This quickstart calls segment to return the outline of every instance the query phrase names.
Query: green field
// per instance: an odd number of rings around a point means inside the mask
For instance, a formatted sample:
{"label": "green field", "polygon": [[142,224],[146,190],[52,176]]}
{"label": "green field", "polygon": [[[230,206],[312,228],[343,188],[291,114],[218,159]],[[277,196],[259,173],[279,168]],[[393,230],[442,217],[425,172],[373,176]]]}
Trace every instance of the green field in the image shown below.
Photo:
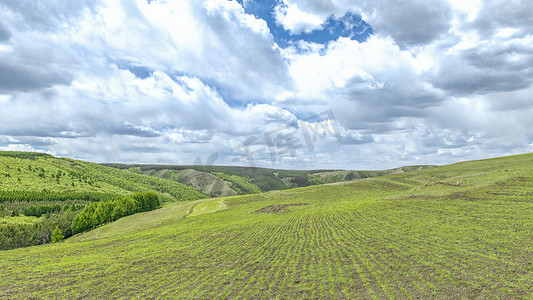
{"label": "green field", "polygon": [[475,161],[381,177],[258,194],[166,204],[160,209],[130,216],[59,243],[0,252],[0,298],[100,299],[105,298],[184,298],[201,299],[226,298],[311,299],[533,299],[533,154],[528,154],[487,160]]}

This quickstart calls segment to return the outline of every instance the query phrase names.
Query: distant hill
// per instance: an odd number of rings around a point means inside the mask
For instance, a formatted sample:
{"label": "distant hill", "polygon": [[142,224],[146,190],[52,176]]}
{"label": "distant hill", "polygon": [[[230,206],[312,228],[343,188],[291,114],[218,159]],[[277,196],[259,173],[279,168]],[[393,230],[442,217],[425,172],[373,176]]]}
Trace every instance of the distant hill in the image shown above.
{"label": "distant hill", "polygon": [[436,166],[426,165],[419,165],[417,166],[409,166],[396,168],[387,170],[369,171],[360,171],[350,170],[336,171],[318,172],[313,174],[321,179],[325,183],[330,183],[346,181],[368,178],[402,173],[415,171],[425,169],[433,168]]}
{"label": "distant hill", "polygon": [[297,187],[304,187],[324,182],[317,182],[315,177],[311,175],[316,172],[324,172],[327,170],[285,170],[265,168],[251,167],[215,166],[201,166],[187,165],[183,166],[175,165],[152,165],[136,164],[132,165],[120,164],[102,164],[102,165],[147,175],[170,179],[192,187],[214,197],[235,194],[246,194],[276,190],[280,190]]}
{"label": "distant hill", "polygon": [[360,179],[400,173],[430,168],[435,166],[411,166],[379,171],[357,171],[335,170],[288,170],[251,167],[211,166],[187,166],[134,164],[132,165],[107,163],[102,165],[141,174],[173,180],[194,188],[209,196],[213,197],[250,194],[275,190],[283,190],[292,188],[303,187],[320,184]]}
{"label": "distant hill", "polygon": [[102,165],[116,168],[140,174],[158,177],[173,180],[196,189],[207,195],[213,197],[248,194],[316,185],[320,184],[354,180],[400,173],[430,168],[435,166],[408,166],[389,170],[369,171],[325,170],[289,170],[253,167],[215,166],[176,165],[122,164],[114,164],[108,163]]}
{"label": "distant hill", "polygon": [[[210,173],[200,171],[192,169],[177,170],[171,169],[159,169],[161,170],[151,169],[144,172],[137,168],[141,174],[167,179],[173,180],[194,188],[211,197],[237,195],[238,193],[232,188],[231,183],[224,180]],[[129,170],[135,172],[135,168]]]}

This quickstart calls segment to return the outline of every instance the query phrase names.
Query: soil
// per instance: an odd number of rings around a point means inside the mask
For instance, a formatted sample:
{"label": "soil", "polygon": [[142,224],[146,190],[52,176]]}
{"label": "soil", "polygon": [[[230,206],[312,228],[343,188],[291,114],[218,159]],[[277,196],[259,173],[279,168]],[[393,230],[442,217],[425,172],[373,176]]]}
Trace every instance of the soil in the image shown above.
{"label": "soil", "polygon": [[263,208],[254,212],[255,213],[280,213],[284,211],[286,207],[293,206],[304,206],[309,204],[307,203],[295,203],[293,204],[283,204],[271,205]]}

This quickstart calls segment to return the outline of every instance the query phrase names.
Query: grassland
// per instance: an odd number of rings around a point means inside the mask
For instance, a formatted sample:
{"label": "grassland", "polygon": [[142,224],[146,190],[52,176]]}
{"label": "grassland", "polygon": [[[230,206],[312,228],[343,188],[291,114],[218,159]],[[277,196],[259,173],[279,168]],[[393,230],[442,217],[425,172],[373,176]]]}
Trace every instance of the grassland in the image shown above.
{"label": "grassland", "polygon": [[412,172],[367,179],[258,194],[166,204],[160,209],[123,218],[113,223],[74,237],[62,243],[0,252],[0,298],[51,298],[74,299],[109,298],[188,298],[201,299],[224,298],[309,299],[533,299],[533,154],[523,155],[463,163]]}

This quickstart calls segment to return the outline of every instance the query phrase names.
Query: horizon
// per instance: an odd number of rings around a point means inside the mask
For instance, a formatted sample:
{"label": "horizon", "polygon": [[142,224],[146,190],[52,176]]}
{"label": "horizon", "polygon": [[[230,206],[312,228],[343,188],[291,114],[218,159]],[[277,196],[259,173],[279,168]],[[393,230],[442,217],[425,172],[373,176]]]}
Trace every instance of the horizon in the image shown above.
{"label": "horizon", "polygon": [[486,1],[464,3],[456,0],[441,0],[429,3],[409,0],[398,8],[385,1],[266,0],[216,0],[194,1],[139,0],[125,3],[98,1],[66,3],[54,0],[45,6],[29,1],[0,1],[0,151],[46,152],[55,156],[101,163],[240,166],[290,170],[383,170],[412,165],[440,165],[533,152],[533,67],[533,25],[530,20],[533,3]]}
{"label": "horizon", "polygon": [[[456,164],[459,163],[475,161],[479,161],[509,157],[522,155],[533,154],[533,152],[525,152],[527,153],[510,154],[510,155],[490,157],[480,158],[469,160],[461,160],[444,164],[436,164],[412,165],[404,165],[383,169],[324,169],[320,168],[316,169],[297,169],[264,167],[258,166],[252,167],[245,165],[217,165],[219,164],[203,165],[188,164],[182,165],[170,164],[138,163],[134,162],[130,163],[108,162],[85,161],[102,165],[114,165],[137,166],[158,166],[181,167],[219,167],[252,168],[264,169],[283,170],[310,171],[381,171],[392,170],[406,167],[427,166],[438,167]],[[0,150],[0,152],[25,152],[51,155],[58,158],[77,159],[64,156],[56,156],[52,154],[44,152],[16,151],[8,151]]]}

